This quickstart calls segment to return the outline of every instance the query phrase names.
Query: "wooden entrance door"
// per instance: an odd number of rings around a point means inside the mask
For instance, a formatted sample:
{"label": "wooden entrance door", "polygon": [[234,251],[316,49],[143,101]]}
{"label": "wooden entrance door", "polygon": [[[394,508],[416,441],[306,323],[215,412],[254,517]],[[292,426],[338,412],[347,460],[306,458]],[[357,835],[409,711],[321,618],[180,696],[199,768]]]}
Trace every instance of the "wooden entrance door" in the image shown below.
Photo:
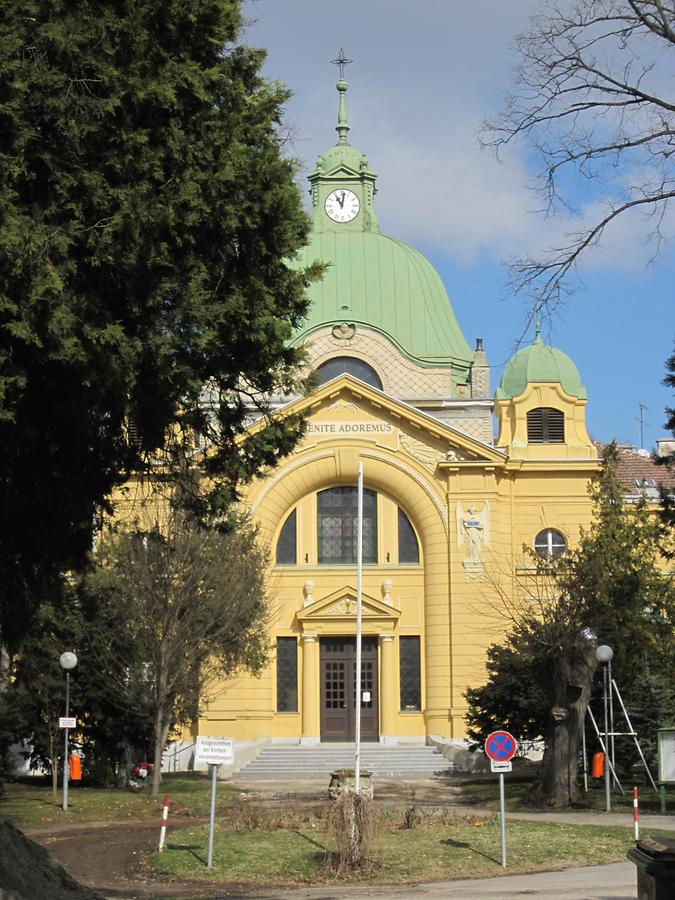
{"label": "wooden entrance door", "polygon": [[[350,741],[355,739],[356,680],[356,639],[347,637],[321,638],[320,649],[321,679],[321,741]],[[361,701],[361,735],[363,740],[379,740],[377,637],[363,637],[362,642],[361,679],[362,696],[370,698]]]}

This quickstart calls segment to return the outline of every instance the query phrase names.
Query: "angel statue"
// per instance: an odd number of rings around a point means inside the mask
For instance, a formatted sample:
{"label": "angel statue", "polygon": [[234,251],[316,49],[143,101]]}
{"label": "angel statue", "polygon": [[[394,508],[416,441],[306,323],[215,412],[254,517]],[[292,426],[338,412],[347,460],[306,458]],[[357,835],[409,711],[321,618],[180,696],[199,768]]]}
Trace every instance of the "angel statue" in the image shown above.
{"label": "angel statue", "polygon": [[484,502],[480,513],[475,505],[470,505],[465,513],[461,504],[458,500],[456,506],[458,547],[462,546],[466,539],[467,547],[467,553],[466,562],[471,565],[481,566],[480,549],[481,542],[489,547],[489,501]]}

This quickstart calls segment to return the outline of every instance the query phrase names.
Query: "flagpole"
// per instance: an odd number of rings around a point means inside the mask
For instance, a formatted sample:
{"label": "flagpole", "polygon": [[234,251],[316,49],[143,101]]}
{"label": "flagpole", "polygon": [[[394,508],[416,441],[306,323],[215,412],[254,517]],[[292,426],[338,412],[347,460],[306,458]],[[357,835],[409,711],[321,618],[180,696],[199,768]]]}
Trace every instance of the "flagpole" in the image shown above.
{"label": "flagpole", "polygon": [[357,526],[357,598],[356,621],[356,645],[355,726],[355,794],[360,794],[360,751],[361,729],[361,664],[362,642],[362,587],[363,553],[363,463],[359,461],[358,470],[358,484],[357,493],[358,497]]}

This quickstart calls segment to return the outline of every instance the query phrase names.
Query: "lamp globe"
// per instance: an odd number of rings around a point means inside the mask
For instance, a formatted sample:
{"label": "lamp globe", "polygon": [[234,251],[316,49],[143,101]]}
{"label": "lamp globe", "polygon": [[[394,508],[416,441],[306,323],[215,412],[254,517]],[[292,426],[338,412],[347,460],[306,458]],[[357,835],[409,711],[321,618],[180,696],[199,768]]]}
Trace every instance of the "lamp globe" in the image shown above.
{"label": "lamp globe", "polygon": [[614,651],[610,646],[606,645],[601,645],[597,647],[595,652],[596,658],[600,663],[609,663],[612,659],[614,655]]}
{"label": "lamp globe", "polygon": [[64,652],[60,657],[60,664],[62,668],[66,670],[70,670],[74,669],[77,664],[77,659],[76,655],[72,652]]}

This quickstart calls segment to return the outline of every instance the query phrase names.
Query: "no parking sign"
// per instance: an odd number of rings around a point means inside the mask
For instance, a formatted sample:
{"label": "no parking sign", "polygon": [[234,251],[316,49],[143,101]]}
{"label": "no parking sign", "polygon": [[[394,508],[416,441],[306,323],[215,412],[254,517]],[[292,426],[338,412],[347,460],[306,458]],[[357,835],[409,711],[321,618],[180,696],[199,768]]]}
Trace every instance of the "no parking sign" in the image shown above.
{"label": "no parking sign", "polygon": [[500,811],[501,855],[502,866],[506,868],[506,843],[504,789],[504,772],[513,770],[511,760],[517,750],[517,741],[508,731],[498,730],[488,736],[485,743],[485,753],[491,761],[491,771],[499,774]]}
{"label": "no parking sign", "polygon": [[497,772],[512,771],[512,766],[510,761],[517,751],[517,743],[515,739],[509,732],[500,730],[492,733],[488,736],[485,745],[485,753],[491,761],[491,771]]}

